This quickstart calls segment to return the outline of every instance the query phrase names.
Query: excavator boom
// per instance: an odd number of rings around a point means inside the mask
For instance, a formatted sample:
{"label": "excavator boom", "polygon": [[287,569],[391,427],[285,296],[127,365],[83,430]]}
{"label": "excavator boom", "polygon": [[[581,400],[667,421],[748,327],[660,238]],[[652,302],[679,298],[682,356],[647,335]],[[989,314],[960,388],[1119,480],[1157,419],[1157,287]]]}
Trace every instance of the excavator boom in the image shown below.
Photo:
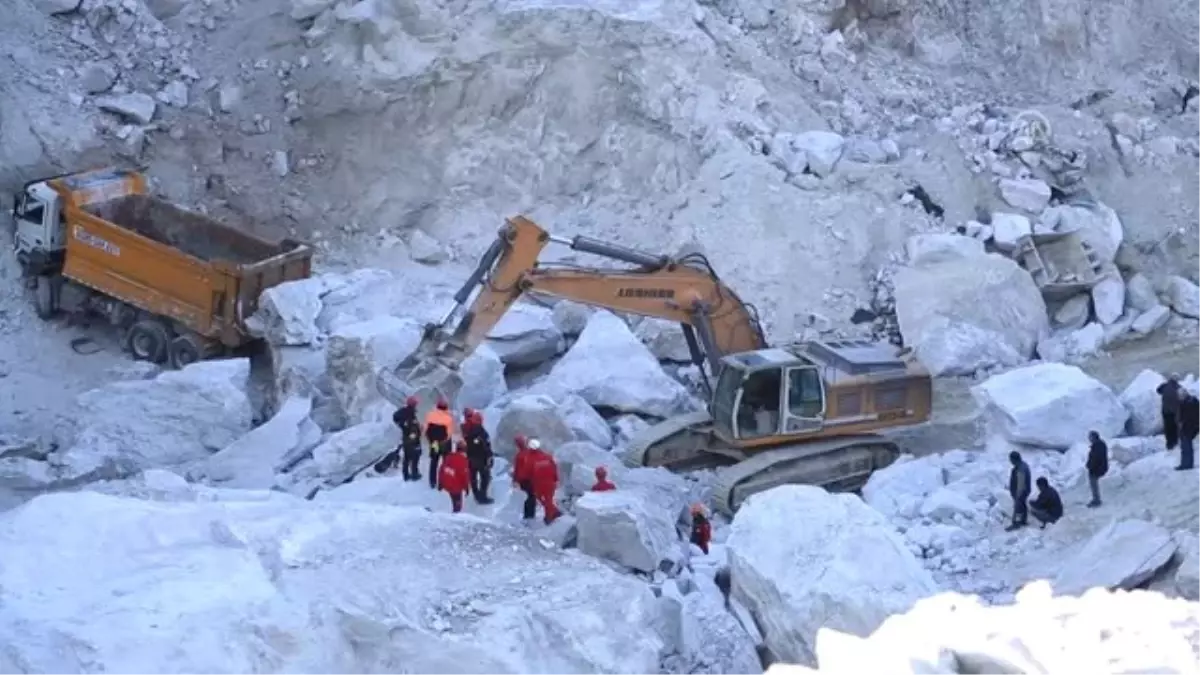
{"label": "excavator boom", "polygon": [[[543,294],[616,311],[669,320],[681,324],[695,364],[707,364],[711,373],[723,355],[765,348],[766,342],[755,310],[721,281],[702,254],[689,254],[678,258],[651,254],[582,236],[567,239],[553,236],[529,219],[519,216],[509,219],[454,299],[454,305],[439,323],[428,325],[418,349],[397,367],[379,372],[378,382],[381,393],[398,406],[406,396],[435,393],[454,400],[462,384],[456,373],[460,365],[482,342],[509,309],[525,293]],[[549,243],[563,244],[574,250],[625,263],[625,267],[612,269],[566,265],[539,265],[538,258]]]}

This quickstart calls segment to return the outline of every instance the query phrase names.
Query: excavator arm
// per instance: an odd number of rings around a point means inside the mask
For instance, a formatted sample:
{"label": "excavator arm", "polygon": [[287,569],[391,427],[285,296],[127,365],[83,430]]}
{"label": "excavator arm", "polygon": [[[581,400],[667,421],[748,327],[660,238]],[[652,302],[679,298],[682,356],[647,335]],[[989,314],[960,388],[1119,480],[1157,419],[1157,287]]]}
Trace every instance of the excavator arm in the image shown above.
{"label": "excavator arm", "polygon": [[[695,364],[709,364],[709,371],[715,374],[717,361],[726,354],[760,349],[767,345],[755,310],[722,282],[702,255],[692,254],[677,258],[655,255],[581,236],[568,239],[554,236],[523,216],[509,219],[454,299],[454,305],[440,322],[426,326],[423,338],[415,352],[397,367],[379,372],[380,393],[398,405],[407,395],[432,390],[453,399],[461,385],[456,373],[460,365],[480,344],[523,293],[553,296],[611,310],[664,319],[681,324]],[[538,265],[541,252],[551,242],[624,263],[629,267],[612,269],[588,268],[569,265]]]}

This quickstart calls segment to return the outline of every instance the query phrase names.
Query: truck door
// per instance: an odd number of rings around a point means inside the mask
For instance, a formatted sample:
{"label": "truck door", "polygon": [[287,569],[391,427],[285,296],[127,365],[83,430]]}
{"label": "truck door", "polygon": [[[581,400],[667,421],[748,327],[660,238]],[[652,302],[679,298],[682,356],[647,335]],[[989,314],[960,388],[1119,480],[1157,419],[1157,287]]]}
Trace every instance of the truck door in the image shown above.
{"label": "truck door", "polygon": [[822,427],[826,408],[824,383],[818,368],[814,366],[799,366],[787,368],[785,413],[783,433],[787,434],[819,431]]}

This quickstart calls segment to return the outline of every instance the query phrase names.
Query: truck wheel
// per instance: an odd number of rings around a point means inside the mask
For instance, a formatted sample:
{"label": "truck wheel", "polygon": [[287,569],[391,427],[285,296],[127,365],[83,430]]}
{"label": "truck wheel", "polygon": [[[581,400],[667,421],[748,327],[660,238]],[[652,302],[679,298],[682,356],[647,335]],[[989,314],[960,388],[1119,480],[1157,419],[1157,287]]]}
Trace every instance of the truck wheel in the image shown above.
{"label": "truck wheel", "polygon": [[205,353],[204,347],[199,338],[193,335],[184,335],[171,340],[168,350],[169,363],[172,368],[181,369],[190,364],[202,360]]}
{"label": "truck wheel", "polygon": [[41,275],[36,277],[35,294],[35,309],[38,317],[44,320],[48,320],[53,317],[57,309],[56,294],[56,290],[54,282],[49,276]]}
{"label": "truck wheel", "polygon": [[130,327],[127,338],[127,343],[131,352],[136,359],[158,364],[166,360],[168,343],[170,338],[167,328],[160,322],[155,320],[141,320]]}

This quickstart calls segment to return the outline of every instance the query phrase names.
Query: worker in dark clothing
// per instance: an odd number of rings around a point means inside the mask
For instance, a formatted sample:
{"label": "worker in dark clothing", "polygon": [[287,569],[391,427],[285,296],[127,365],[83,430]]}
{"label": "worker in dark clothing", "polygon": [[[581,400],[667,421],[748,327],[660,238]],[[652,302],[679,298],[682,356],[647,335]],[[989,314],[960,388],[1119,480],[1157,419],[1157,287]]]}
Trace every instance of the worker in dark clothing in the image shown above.
{"label": "worker in dark clothing", "polygon": [[493,463],[493,450],[490,442],[490,438],[483,424],[482,414],[477,411],[472,410],[464,425],[464,435],[467,446],[467,454],[469,465],[471,490],[477,503],[482,504],[489,504],[494,503],[488,493],[491,481],[491,471]]}
{"label": "worker in dark clothing", "polygon": [[1183,398],[1180,402],[1180,463],[1175,470],[1189,470],[1195,468],[1195,444],[1197,436],[1200,432],[1200,399],[1183,390],[1182,394]]}
{"label": "worker in dark clothing", "polygon": [[1031,492],[1031,474],[1029,466],[1024,462],[1019,452],[1013,450],[1009,456],[1012,467],[1010,474],[1009,493],[1013,500],[1013,513],[1011,525],[1007,527],[1005,531],[1013,531],[1027,524],[1028,510],[1027,501]]}
{"label": "worker in dark clothing", "polygon": [[690,509],[692,520],[690,542],[695,545],[706,555],[709,553],[709,544],[711,540],[712,532],[711,524],[705,514],[704,507],[700,504],[693,504]]}
{"label": "worker in dark clothing", "polygon": [[405,405],[394,412],[392,420],[401,432],[401,440],[397,447],[376,463],[374,468],[377,473],[384,474],[395,468],[403,453],[403,459],[402,474],[405,481],[421,478],[416,472],[416,478],[410,478],[409,456],[415,446],[416,458],[420,456],[420,427],[417,422],[416,415],[418,402],[417,398],[409,396],[405,401]]}
{"label": "worker in dark clothing", "polygon": [[616,489],[616,485],[608,480],[608,473],[606,467],[602,466],[597,466],[594,470],[596,481],[590,491],[599,492],[611,491]]}
{"label": "worker in dark clothing", "polygon": [[1099,479],[1108,473],[1108,446],[1101,438],[1098,432],[1093,430],[1089,432],[1089,451],[1086,463],[1089,485],[1092,497],[1091,501],[1086,505],[1090,508],[1100,507],[1102,503],[1099,487]]}
{"label": "worker in dark clothing", "polygon": [[514,437],[514,444],[517,450],[513,462],[513,483],[518,486],[525,494],[525,499],[523,505],[523,520],[530,521],[536,516],[536,498],[533,490],[530,460],[533,453],[528,446],[526,437],[519,434]]}
{"label": "worker in dark clothing", "polygon": [[455,429],[454,421],[449,409],[449,403],[443,398],[439,398],[436,403],[436,407],[426,415],[424,432],[430,447],[430,455],[428,468],[430,489],[437,489],[438,465],[442,456],[449,453],[451,449],[451,443]]}
{"label": "worker in dark clothing", "polygon": [[1176,376],[1172,375],[1155,389],[1161,399],[1161,413],[1165,443],[1168,450],[1174,449],[1178,442],[1179,430],[1180,394],[1182,390]]}
{"label": "worker in dark clothing", "polygon": [[1063,516],[1063,505],[1060,495],[1049,483],[1045,477],[1039,477],[1036,484],[1039,490],[1037,497],[1030,503],[1029,508],[1030,512],[1041,524],[1043,530],[1048,523],[1056,523]]}

